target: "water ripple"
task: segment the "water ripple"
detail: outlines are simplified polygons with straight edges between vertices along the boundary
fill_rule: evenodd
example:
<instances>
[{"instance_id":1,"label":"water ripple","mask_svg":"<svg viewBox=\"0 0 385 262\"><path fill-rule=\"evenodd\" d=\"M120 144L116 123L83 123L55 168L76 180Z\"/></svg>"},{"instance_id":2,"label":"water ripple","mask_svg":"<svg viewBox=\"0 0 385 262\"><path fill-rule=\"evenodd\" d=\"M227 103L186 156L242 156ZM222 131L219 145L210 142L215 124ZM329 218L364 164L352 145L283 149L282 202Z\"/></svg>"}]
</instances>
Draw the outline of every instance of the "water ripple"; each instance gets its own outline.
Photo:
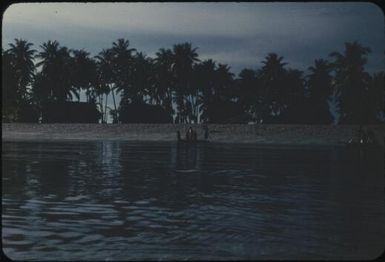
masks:
<instances>
[{"instance_id":1,"label":"water ripple","mask_svg":"<svg viewBox=\"0 0 385 262\"><path fill-rule=\"evenodd\" d=\"M269 147L223 145L219 144L179 147L172 143L150 144L146 143L92 142L64 143L3 143L3 158L2 235L4 252L14 260L40 260L53 257L60 260L226 260L249 259L304 259L308 258L327 259L367 259L375 257L382 249L385 238L384 219L384 206L381 152L368 152L369 156L362 160L350 151L324 148L320 149L279 148ZM360 163L356 167L348 163Z\"/></svg>"}]
</instances>

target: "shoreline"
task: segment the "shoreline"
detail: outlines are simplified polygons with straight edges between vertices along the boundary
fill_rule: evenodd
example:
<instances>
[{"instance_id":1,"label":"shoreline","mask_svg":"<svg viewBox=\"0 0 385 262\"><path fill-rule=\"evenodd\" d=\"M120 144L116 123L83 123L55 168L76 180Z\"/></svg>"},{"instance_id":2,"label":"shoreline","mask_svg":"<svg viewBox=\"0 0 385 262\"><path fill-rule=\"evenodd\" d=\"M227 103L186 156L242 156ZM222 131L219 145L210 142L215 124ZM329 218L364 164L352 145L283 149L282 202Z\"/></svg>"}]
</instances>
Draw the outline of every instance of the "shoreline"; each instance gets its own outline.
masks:
<instances>
[{"instance_id":1,"label":"shoreline","mask_svg":"<svg viewBox=\"0 0 385 262\"><path fill-rule=\"evenodd\" d=\"M35 141L104 141L161 142L168 142L177 141L176 133L179 129L183 138L185 133L190 126L197 131L198 140L203 140L204 136L204 131L201 124L47 124L25 123L2 123L2 142ZM292 124L288 125L280 124L262 124L258 125L238 124L208 124L209 132L210 130L208 142L277 145L344 145L349 139L355 135L359 127L358 125L308 125ZM373 131L378 144L384 146L385 125L369 125L364 127Z\"/></svg>"}]
</instances>

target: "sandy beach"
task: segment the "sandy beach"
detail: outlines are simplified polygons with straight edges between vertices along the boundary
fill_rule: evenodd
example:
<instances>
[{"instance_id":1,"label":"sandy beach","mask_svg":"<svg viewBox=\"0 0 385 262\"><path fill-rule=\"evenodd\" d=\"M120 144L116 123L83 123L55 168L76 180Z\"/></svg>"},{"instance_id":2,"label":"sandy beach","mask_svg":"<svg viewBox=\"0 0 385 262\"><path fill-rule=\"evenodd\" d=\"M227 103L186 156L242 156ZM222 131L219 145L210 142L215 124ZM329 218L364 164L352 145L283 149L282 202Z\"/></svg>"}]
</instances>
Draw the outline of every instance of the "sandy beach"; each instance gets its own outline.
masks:
<instances>
[{"instance_id":1,"label":"sandy beach","mask_svg":"<svg viewBox=\"0 0 385 262\"><path fill-rule=\"evenodd\" d=\"M107 140L132 141L176 141L176 133L179 129L183 137L188 127L192 126L197 131L198 139L203 139L204 135L204 131L201 125L169 124L120 124L116 125L110 124L38 124L16 123L2 123L2 137L3 141L31 141L80 140L88 141ZM351 138L358 131L358 126L354 125L341 125L337 126L325 125L246 125L238 124L225 125L209 124L209 141L214 142L239 143L275 144L290 145L338 145L343 144ZM372 125L367 127L373 131L379 144L384 145L385 125Z\"/></svg>"}]
</instances>

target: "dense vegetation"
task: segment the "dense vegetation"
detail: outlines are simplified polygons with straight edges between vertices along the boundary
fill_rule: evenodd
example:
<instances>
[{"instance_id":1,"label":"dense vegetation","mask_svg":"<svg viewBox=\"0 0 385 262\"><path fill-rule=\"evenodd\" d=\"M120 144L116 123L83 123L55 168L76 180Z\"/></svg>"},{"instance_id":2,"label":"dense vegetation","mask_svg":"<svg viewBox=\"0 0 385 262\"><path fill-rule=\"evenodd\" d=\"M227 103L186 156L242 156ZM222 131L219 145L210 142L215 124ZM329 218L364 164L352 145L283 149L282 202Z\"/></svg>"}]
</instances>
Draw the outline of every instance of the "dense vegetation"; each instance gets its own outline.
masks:
<instances>
[{"instance_id":1,"label":"dense vegetation","mask_svg":"<svg viewBox=\"0 0 385 262\"><path fill-rule=\"evenodd\" d=\"M333 117L328 107L332 98L336 101L339 123L376 123L383 120L384 100L384 71L371 74L365 71L369 49L356 42L345 44L345 51L341 53L335 52L330 54L330 61L319 59L310 67L307 75L302 71L290 67L283 57L273 53L267 54L259 70L243 69L236 77L230 70L228 65L215 63L212 59L200 61L197 51L190 43L175 44L171 49L159 49L154 59L130 47L128 40L119 39L108 49L103 49L95 58L83 50L73 50L60 45L57 41L49 41L41 45L39 51L35 50L32 43L21 39L16 39L6 50L2 50L2 98L2 120L8 122L37 121L47 105L58 105L71 101L80 101L79 93L84 90L87 102L97 108L101 122L106 122L108 112L116 123L129 118L136 117L141 115L140 108L148 112L154 112L149 106L153 104L161 117L177 123L193 123L206 121L212 123L246 123L250 121L261 123L301 123L328 124L333 122ZM113 108L108 108L108 100L112 96ZM117 104L116 95L120 96L120 104ZM130 112L136 109L140 111Z\"/></svg>"}]
</instances>

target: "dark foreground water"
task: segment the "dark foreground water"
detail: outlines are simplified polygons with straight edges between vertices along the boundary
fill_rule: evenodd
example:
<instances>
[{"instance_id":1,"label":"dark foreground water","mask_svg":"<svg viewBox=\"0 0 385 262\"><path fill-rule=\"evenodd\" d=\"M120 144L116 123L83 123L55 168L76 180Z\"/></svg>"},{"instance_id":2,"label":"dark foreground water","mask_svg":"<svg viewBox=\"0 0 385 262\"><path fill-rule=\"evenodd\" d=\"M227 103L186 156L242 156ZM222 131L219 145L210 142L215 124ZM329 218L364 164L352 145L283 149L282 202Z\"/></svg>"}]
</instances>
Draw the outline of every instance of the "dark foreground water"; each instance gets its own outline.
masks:
<instances>
[{"instance_id":1,"label":"dark foreground water","mask_svg":"<svg viewBox=\"0 0 385 262\"><path fill-rule=\"evenodd\" d=\"M174 143L79 142L45 143L13 143L3 142L2 167L2 230L3 252L12 259L34 260L108 260L233 259L373 259L383 252L385 244L384 188L384 153L380 148L362 151L327 147L263 147L255 145L234 145L216 144L189 146L178 146Z\"/></svg>"}]
</instances>

